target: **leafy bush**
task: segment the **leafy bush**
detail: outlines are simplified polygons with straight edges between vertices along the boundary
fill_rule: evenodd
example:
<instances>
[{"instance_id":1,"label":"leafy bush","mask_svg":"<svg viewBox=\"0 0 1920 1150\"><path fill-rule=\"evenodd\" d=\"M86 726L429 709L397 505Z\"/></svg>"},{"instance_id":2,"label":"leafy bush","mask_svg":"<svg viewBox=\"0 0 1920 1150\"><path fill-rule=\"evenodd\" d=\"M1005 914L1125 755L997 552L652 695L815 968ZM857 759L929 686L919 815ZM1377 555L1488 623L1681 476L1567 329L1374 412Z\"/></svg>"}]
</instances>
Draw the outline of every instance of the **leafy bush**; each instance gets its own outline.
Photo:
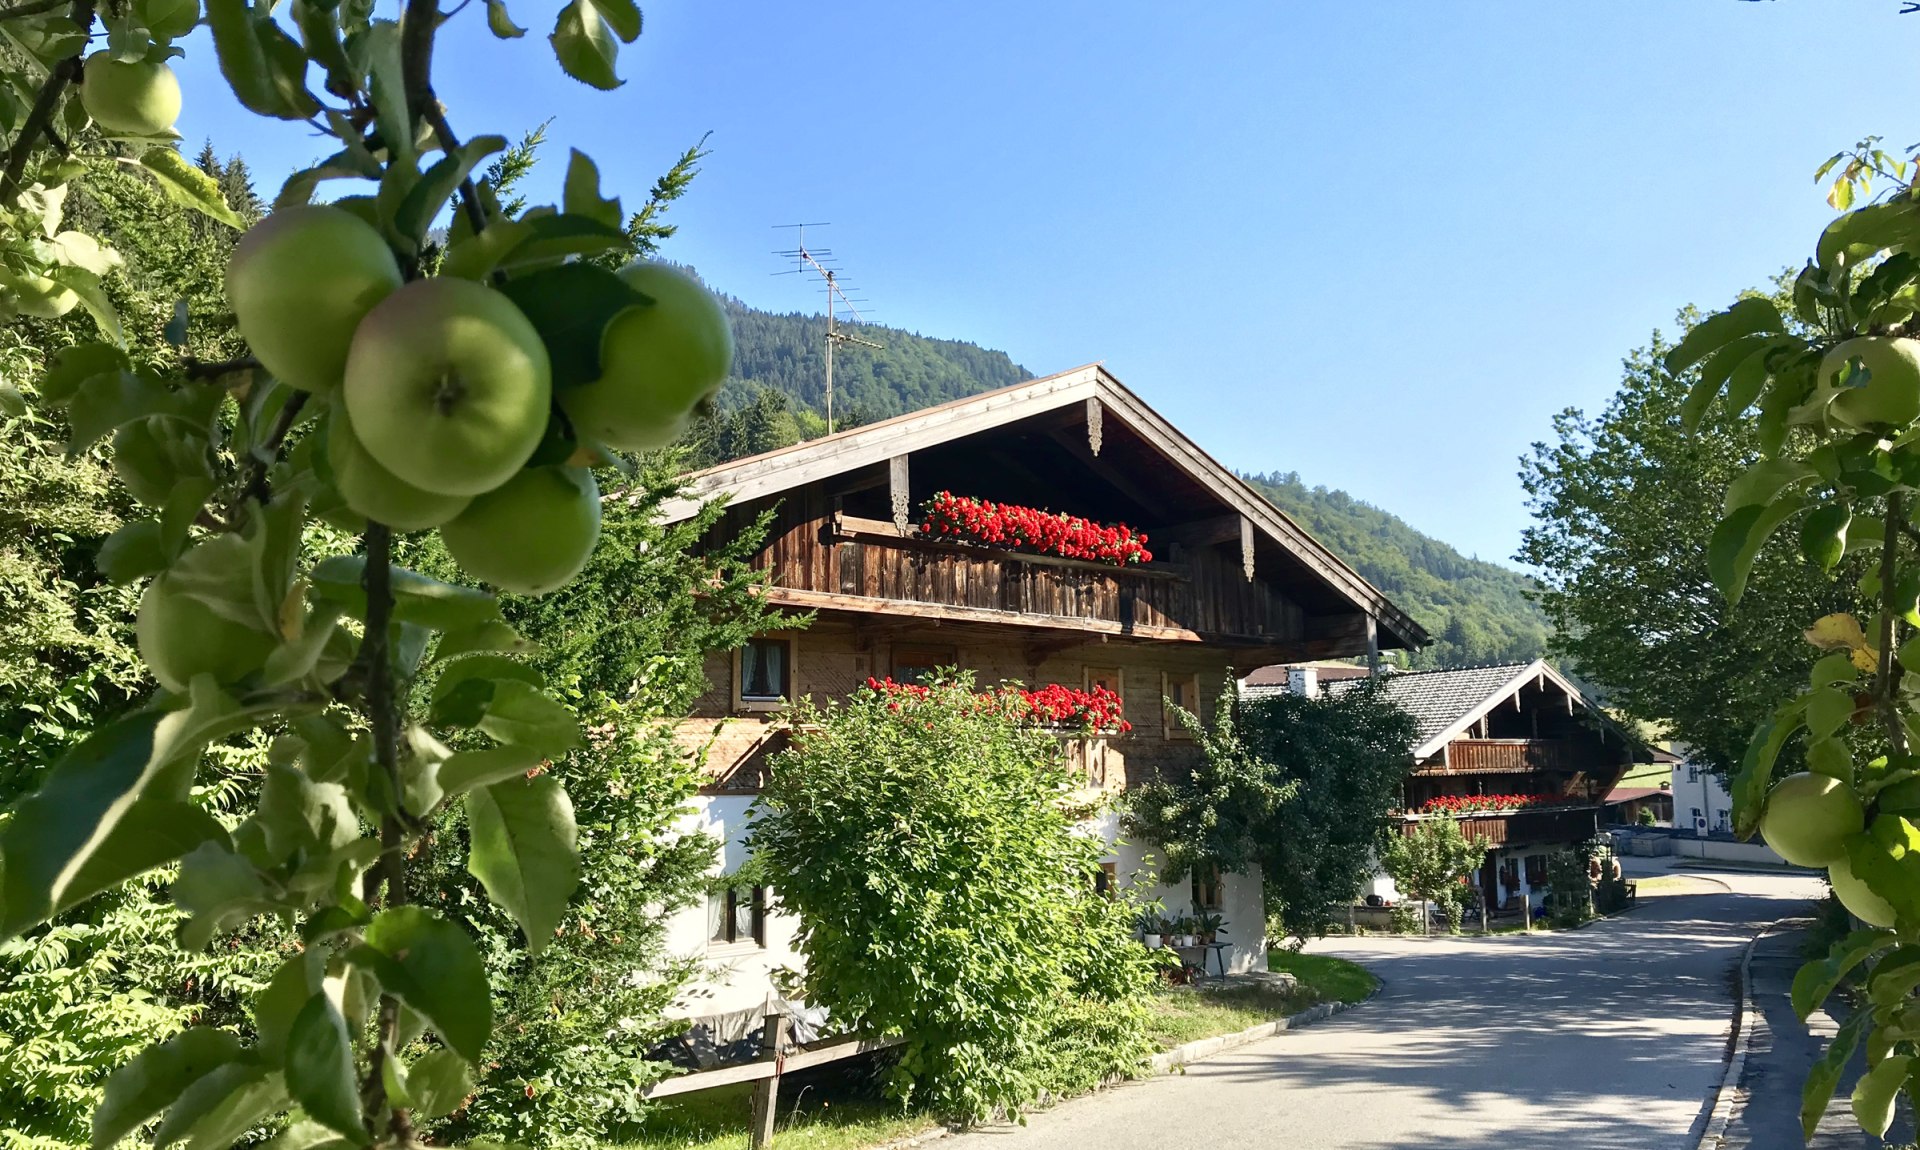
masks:
<instances>
[{"instance_id":1,"label":"leafy bush","mask_svg":"<svg viewBox=\"0 0 1920 1150\"><path fill-rule=\"evenodd\" d=\"M1131 939L1136 906L1094 893L1100 848L1059 805L1072 783L1055 739L1026 725L1009 708L981 708L966 678L935 684L923 698L863 689L847 702L822 708L802 701L791 716L804 739L774 762L750 838L755 872L774 889L777 906L799 916L804 995L852 1030L908 1037L888 1087L891 1096L959 1121L977 1121L1138 1069L1149 1053L1144 1002L1153 978L1149 954Z\"/></svg>"},{"instance_id":2,"label":"leafy bush","mask_svg":"<svg viewBox=\"0 0 1920 1150\"><path fill-rule=\"evenodd\" d=\"M1484 837L1467 838L1453 818L1437 818L1421 821L1408 833L1388 836L1380 855L1381 863L1392 877L1404 898L1430 900L1444 912L1451 933L1459 933L1467 906L1478 900L1479 890L1470 884L1471 873L1483 862L1489 846Z\"/></svg>"},{"instance_id":3,"label":"leafy bush","mask_svg":"<svg viewBox=\"0 0 1920 1150\"><path fill-rule=\"evenodd\" d=\"M1163 877L1176 877L1197 863L1211 861L1228 871L1240 871L1257 862L1263 871L1268 910L1283 934L1303 939L1326 932L1334 907L1350 903L1359 894L1386 839L1388 813L1398 804L1415 736L1414 719L1369 685L1334 696L1278 695L1243 701L1231 688L1223 693L1211 731L1177 708L1173 711L1201 743L1205 759L1186 780L1148 784L1130 795L1125 822L1129 832L1159 845L1167 861Z\"/></svg>"}]
</instances>

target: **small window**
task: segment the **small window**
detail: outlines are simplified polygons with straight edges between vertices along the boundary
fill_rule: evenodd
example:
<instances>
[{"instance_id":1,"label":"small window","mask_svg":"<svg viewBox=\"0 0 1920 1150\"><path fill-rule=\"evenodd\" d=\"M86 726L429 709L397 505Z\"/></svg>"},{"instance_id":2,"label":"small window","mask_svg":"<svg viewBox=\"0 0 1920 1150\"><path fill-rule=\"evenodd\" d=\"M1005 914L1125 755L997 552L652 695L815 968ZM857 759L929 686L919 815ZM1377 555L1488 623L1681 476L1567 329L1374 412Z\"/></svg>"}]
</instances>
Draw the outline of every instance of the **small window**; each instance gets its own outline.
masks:
<instances>
[{"instance_id":1,"label":"small window","mask_svg":"<svg viewBox=\"0 0 1920 1150\"><path fill-rule=\"evenodd\" d=\"M920 684L931 680L939 669L958 666L957 648L951 646L897 644L892 649L892 678L899 683Z\"/></svg>"},{"instance_id":2,"label":"small window","mask_svg":"<svg viewBox=\"0 0 1920 1150\"><path fill-rule=\"evenodd\" d=\"M765 710L780 707L790 698L793 690L794 641L791 637L764 636L751 639L735 653L735 705L745 709Z\"/></svg>"},{"instance_id":3,"label":"small window","mask_svg":"<svg viewBox=\"0 0 1920 1150\"><path fill-rule=\"evenodd\" d=\"M1195 867L1192 876L1191 885L1192 903L1199 908L1209 910L1219 910L1224 904L1222 876L1216 863Z\"/></svg>"},{"instance_id":4,"label":"small window","mask_svg":"<svg viewBox=\"0 0 1920 1150\"><path fill-rule=\"evenodd\" d=\"M1117 863L1102 862L1094 876L1094 887L1096 893L1109 899L1117 898Z\"/></svg>"},{"instance_id":5,"label":"small window","mask_svg":"<svg viewBox=\"0 0 1920 1150\"><path fill-rule=\"evenodd\" d=\"M736 886L710 892L708 897L709 947L749 944L765 947L765 926L767 897L767 887Z\"/></svg>"},{"instance_id":6,"label":"small window","mask_svg":"<svg viewBox=\"0 0 1920 1150\"><path fill-rule=\"evenodd\" d=\"M1120 668L1086 666L1084 670L1084 689L1104 688L1124 697L1123 682L1123 673Z\"/></svg>"},{"instance_id":7,"label":"small window","mask_svg":"<svg viewBox=\"0 0 1920 1150\"><path fill-rule=\"evenodd\" d=\"M1163 696L1166 701L1198 719L1204 720L1200 705L1200 678L1198 674L1181 675L1163 674ZM1190 740L1194 737L1190 731L1173 712L1172 707L1164 709L1163 717L1165 738L1176 740Z\"/></svg>"}]
</instances>

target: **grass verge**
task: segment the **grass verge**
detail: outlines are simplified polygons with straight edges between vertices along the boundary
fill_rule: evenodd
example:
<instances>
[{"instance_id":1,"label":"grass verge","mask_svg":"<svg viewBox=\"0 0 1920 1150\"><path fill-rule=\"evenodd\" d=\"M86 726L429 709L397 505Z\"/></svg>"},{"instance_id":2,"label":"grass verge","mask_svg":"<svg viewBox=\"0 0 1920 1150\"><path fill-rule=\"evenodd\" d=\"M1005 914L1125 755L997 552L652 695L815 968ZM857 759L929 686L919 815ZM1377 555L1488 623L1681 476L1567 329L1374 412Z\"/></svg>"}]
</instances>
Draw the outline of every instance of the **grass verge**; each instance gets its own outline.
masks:
<instances>
[{"instance_id":1,"label":"grass verge","mask_svg":"<svg viewBox=\"0 0 1920 1150\"><path fill-rule=\"evenodd\" d=\"M1336 957L1279 950L1269 951L1268 965L1271 971L1293 974L1318 1001L1359 1002L1372 994L1379 984L1377 978L1360 965Z\"/></svg>"},{"instance_id":2,"label":"grass verge","mask_svg":"<svg viewBox=\"0 0 1920 1150\"><path fill-rule=\"evenodd\" d=\"M781 1150L861 1150L934 1129L937 1123L922 1115L904 1114L881 1101L855 1097L832 1097L814 1089L790 1096L783 1088L775 1144ZM741 1084L663 1100L620 1140L607 1145L606 1150L747 1150L751 1084Z\"/></svg>"},{"instance_id":3,"label":"grass verge","mask_svg":"<svg viewBox=\"0 0 1920 1150\"><path fill-rule=\"evenodd\" d=\"M1148 1033L1164 1050L1203 1038L1230 1034L1304 1010L1322 1000L1310 990L1303 987L1290 992L1259 986L1243 986L1218 990L1166 988L1155 993Z\"/></svg>"}]
</instances>

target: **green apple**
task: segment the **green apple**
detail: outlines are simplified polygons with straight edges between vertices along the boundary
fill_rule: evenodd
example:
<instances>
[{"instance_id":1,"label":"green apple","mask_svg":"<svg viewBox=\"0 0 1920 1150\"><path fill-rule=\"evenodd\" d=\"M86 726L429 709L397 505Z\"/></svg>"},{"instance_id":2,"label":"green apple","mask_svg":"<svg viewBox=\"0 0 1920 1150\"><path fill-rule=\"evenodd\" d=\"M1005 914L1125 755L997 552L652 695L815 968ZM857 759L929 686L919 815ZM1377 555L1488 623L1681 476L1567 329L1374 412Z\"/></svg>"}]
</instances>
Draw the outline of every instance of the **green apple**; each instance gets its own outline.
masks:
<instances>
[{"instance_id":1,"label":"green apple","mask_svg":"<svg viewBox=\"0 0 1920 1150\"><path fill-rule=\"evenodd\" d=\"M434 494L405 483L375 461L356 438L344 408L336 405L329 419L326 434L326 455L335 488L348 508L362 516L401 531L417 531L439 526L465 510L471 497Z\"/></svg>"},{"instance_id":2,"label":"green apple","mask_svg":"<svg viewBox=\"0 0 1920 1150\"><path fill-rule=\"evenodd\" d=\"M450 554L469 575L507 591L539 596L565 585L585 566L598 539L601 515L599 489L591 472L583 467L543 466L524 470L500 488L475 498L467 510L441 528L441 536Z\"/></svg>"},{"instance_id":3,"label":"green apple","mask_svg":"<svg viewBox=\"0 0 1920 1150\"><path fill-rule=\"evenodd\" d=\"M1872 892L1864 881L1854 875L1849 858L1844 854L1828 867L1828 876L1836 896L1851 914L1872 926L1890 928L1895 925L1896 914L1892 905Z\"/></svg>"},{"instance_id":4,"label":"green apple","mask_svg":"<svg viewBox=\"0 0 1920 1150\"><path fill-rule=\"evenodd\" d=\"M161 507L180 479L191 475L210 475L205 456L207 443L204 438L170 424L164 417L149 417L123 425L114 434L111 460L113 471L137 502L150 507Z\"/></svg>"},{"instance_id":5,"label":"green apple","mask_svg":"<svg viewBox=\"0 0 1920 1150\"><path fill-rule=\"evenodd\" d=\"M131 62L115 60L107 50L91 54L84 64L80 89L81 103L92 120L110 133L153 137L170 131L182 108L182 89L170 68L163 62Z\"/></svg>"},{"instance_id":6,"label":"green apple","mask_svg":"<svg viewBox=\"0 0 1920 1150\"><path fill-rule=\"evenodd\" d=\"M1780 780L1769 793L1759 829L1765 842L1790 863L1810 867L1827 867L1844 856L1845 840L1864 828L1864 809L1850 785L1833 777L1802 772Z\"/></svg>"},{"instance_id":7,"label":"green apple","mask_svg":"<svg viewBox=\"0 0 1920 1150\"><path fill-rule=\"evenodd\" d=\"M619 273L626 282L655 301L616 313L601 336L601 378L560 392L559 401L580 438L624 449L645 449L670 444L685 431L694 412L718 390L732 364L733 340L721 302L689 275L662 263L636 262Z\"/></svg>"},{"instance_id":8,"label":"green apple","mask_svg":"<svg viewBox=\"0 0 1920 1150\"><path fill-rule=\"evenodd\" d=\"M1828 409L1836 421L1859 430L1882 426L1905 426L1920 417L1920 340L1901 338L1865 336L1843 341L1824 357L1819 368L1821 381L1831 383L1846 363L1857 358L1869 373L1865 384L1841 388Z\"/></svg>"},{"instance_id":9,"label":"green apple","mask_svg":"<svg viewBox=\"0 0 1920 1150\"><path fill-rule=\"evenodd\" d=\"M512 480L544 438L551 403L550 360L535 328L511 301L491 288L463 279L435 278L411 282L370 311L354 336L346 370L344 396L353 429L370 456L400 480L426 491L446 495L480 495Z\"/></svg>"},{"instance_id":10,"label":"green apple","mask_svg":"<svg viewBox=\"0 0 1920 1150\"><path fill-rule=\"evenodd\" d=\"M231 683L259 669L278 644L276 636L227 617L182 591L182 576L165 571L153 579L143 595L136 619L137 649L158 682L170 691L183 692L194 676L208 672L222 683ZM226 535L207 540L188 554L182 565L217 571L232 571L243 579L251 568L246 543L237 536Z\"/></svg>"},{"instance_id":11,"label":"green apple","mask_svg":"<svg viewBox=\"0 0 1920 1150\"><path fill-rule=\"evenodd\" d=\"M397 261L378 231L348 211L329 206L302 205L282 208L246 232L236 246L226 271L226 291L240 331L261 363L276 377L294 387L315 392L328 391L339 385L355 331L368 312L402 285L403 278Z\"/></svg>"}]
</instances>

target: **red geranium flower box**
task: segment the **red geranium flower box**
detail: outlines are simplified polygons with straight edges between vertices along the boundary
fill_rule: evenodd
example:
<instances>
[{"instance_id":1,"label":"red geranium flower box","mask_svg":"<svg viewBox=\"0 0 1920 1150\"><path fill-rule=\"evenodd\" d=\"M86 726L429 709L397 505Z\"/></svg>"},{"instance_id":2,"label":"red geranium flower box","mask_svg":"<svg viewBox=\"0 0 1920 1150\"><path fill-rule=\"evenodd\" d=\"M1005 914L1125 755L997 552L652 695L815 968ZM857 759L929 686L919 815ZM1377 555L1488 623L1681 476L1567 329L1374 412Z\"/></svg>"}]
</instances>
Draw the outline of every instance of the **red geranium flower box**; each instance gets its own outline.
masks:
<instances>
[{"instance_id":1,"label":"red geranium flower box","mask_svg":"<svg viewBox=\"0 0 1920 1150\"><path fill-rule=\"evenodd\" d=\"M1082 517L958 496L944 490L931 498L925 507L920 528L921 534L944 541L1091 561L1121 566L1149 563L1153 554L1146 548L1147 536L1123 524L1104 525Z\"/></svg>"}]
</instances>

